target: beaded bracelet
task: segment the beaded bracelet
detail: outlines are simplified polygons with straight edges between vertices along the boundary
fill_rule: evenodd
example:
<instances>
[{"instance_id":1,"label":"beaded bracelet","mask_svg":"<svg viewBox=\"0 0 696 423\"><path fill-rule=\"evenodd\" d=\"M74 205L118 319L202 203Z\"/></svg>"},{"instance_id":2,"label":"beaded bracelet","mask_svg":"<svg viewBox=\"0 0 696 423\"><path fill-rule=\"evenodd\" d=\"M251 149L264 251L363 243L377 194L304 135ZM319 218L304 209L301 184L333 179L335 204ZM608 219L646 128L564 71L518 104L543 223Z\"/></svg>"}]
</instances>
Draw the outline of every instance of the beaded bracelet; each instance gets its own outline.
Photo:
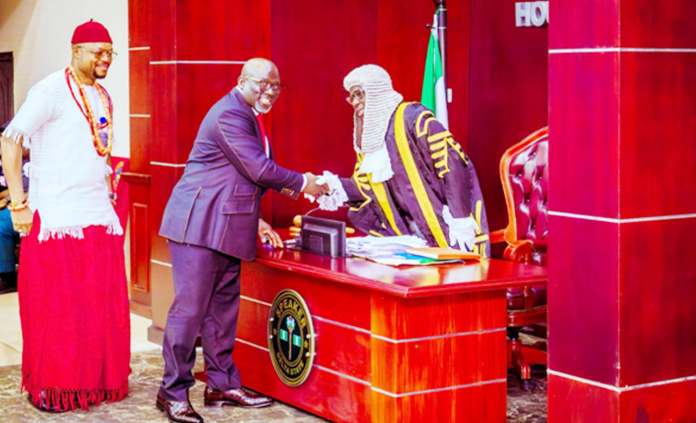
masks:
<instances>
[{"instance_id":1,"label":"beaded bracelet","mask_svg":"<svg viewBox=\"0 0 696 423\"><path fill-rule=\"evenodd\" d=\"M29 207L29 202L30 201L26 200L24 202L20 203L16 203L12 202L8 207L9 210L13 212L20 211L25 209Z\"/></svg>"}]
</instances>

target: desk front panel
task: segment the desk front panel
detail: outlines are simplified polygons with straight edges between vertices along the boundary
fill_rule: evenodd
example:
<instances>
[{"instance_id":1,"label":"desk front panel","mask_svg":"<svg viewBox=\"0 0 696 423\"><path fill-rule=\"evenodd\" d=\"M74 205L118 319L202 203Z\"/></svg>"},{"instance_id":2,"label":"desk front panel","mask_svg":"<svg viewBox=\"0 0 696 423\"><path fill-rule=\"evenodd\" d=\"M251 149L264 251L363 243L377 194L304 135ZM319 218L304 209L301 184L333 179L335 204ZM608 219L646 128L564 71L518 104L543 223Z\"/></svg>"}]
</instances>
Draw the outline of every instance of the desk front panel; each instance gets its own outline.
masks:
<instances>
[{"instance_id":1,"label":"desk front panel","mask_svg":"<svg viewBox=\"0 0 696 423\"><path fill-rule=\"evenodd\" d=\"M382 421L397 422L418 421L427 416L443 421L471 421L504 422L506 405L505 308L504 291L464 293L420 298L400 298L365 288L331 281L327 278L309 276L252 262L242 265L241 305L234 358L240 369L244 385L285 402L334 421L347 422ZM276 295L284 289L292 289L303 297L311 314L316 335L316 353L311 373L302 385L295 387L286 386L275 373L268 349L267 325L271 304Z\"/></svg>"}]
</instances>

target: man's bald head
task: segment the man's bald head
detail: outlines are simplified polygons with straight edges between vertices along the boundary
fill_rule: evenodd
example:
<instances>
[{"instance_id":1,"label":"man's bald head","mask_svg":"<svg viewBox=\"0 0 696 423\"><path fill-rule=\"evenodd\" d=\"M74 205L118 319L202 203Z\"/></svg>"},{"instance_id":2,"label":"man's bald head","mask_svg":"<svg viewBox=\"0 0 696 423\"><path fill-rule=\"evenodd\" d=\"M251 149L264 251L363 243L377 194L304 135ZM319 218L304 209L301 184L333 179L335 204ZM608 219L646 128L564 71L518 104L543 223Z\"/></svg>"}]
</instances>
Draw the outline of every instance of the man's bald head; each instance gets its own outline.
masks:
<instances>
[{"instance_id":1,"label":"man's bald head","mask_svg":"<svg viewBox=\"0 0 696 423\"><path fill-rule=\"evenodd\" d=\"M258 78L273 71L277 74L278 72L276 65L271 61L267 59L263 58L252 58L247 61L243 66L240 76L250 76Z\"/></svg>"},{"instance_id":2,"label":"man's bald head","mask_svg":"<svg viewBox=\"0 0 696 423\"><path fill-rule=\"evenodd\" d=\"M262 58L254 58L247 61L244 65L238 80L238 86L242 92L247 103L259 113L267 113L271 108L280 93L280 78L278 70L276 66L272 61Z\"/></svg>"}]
</instances>

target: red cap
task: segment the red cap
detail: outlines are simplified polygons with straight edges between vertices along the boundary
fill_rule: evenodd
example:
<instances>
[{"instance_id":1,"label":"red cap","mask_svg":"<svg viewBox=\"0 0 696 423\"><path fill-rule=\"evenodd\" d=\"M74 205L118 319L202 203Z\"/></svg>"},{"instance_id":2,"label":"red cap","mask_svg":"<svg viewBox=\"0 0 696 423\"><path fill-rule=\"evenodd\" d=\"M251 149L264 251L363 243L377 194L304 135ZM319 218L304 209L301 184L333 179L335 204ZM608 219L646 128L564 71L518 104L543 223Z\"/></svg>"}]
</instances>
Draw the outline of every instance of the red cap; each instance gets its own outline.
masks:
<instances>
[{"instance_id":1,"label":"red cap","mask_svg":"<svg viewBox=\"0 0 696 423\"><path fill-rule=\"evenodd\" d=\"M96 42L112 43L112 40L107 29L102 24L95 22L91 19L90 21L78 26L75 30L71 42L72 44L76 44Z\"/></svg>"}]
</instances>

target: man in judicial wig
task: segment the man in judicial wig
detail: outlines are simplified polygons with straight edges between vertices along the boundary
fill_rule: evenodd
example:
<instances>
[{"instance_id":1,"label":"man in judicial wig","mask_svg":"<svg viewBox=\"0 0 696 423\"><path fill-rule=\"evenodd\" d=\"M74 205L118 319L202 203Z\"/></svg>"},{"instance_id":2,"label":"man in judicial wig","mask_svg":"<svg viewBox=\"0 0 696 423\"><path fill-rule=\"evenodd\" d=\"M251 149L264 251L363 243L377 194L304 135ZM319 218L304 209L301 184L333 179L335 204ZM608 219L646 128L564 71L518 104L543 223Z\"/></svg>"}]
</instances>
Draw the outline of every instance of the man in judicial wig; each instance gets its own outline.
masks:
<instances>
[{"instance_id":1,"label":"man in judicial wig","mask_svg":"<svg viewBox=\"0 0 696 423\"><path fill-rule=\"evenodd\" d=\"M164 213L160 234L168 240L172 262L175 298L168 315L163 345L164 375L155 404L174 422L203 422L201 416L192 408L188 398L188 389L195 384L191 371L194 364L196 338L200 333L208 378L204 396L205 407L220 407L226 405L257 408L270 405L272 400L242 387L239 373L232 359L240 297L240 260L253 260L256 249L256 236L269 237L273 247L282 247L281 237L259 216L259 200L268 187L296 199L301 192L315 196L325 195L329 187L316 184L317 177L310 173L302 174L287 170L275 163L261 116L271 110L282 89L278 69L270 60L255 58L246 62L234 88L211 108L202 122L182 177L175 187Z\"/></svg>"},{"instance_id":2,"label":"man in judicial wig","mask_svg":"<svg viewBox=\"0 0 696 423\"><path fill-rule=\"evenodd\" d=\"M320 209L335 210L346 203L350 207L348 216L357 229L378 236L417 235L433 247L449 247L478 252L483 257L489 256L490 250L486 212L474 165L449 131L436 119L432 111L418 103L405 103L401 94L393 90L390 75L378 65L364 65L353 70L344 78L344 87L349 94L346 100L354 108L354 148L357 154L357 161L352 178L340 178L326 171L319 179L320 183L327 182L332 193L319 199Z\"/></svg>"}]
</instances>

